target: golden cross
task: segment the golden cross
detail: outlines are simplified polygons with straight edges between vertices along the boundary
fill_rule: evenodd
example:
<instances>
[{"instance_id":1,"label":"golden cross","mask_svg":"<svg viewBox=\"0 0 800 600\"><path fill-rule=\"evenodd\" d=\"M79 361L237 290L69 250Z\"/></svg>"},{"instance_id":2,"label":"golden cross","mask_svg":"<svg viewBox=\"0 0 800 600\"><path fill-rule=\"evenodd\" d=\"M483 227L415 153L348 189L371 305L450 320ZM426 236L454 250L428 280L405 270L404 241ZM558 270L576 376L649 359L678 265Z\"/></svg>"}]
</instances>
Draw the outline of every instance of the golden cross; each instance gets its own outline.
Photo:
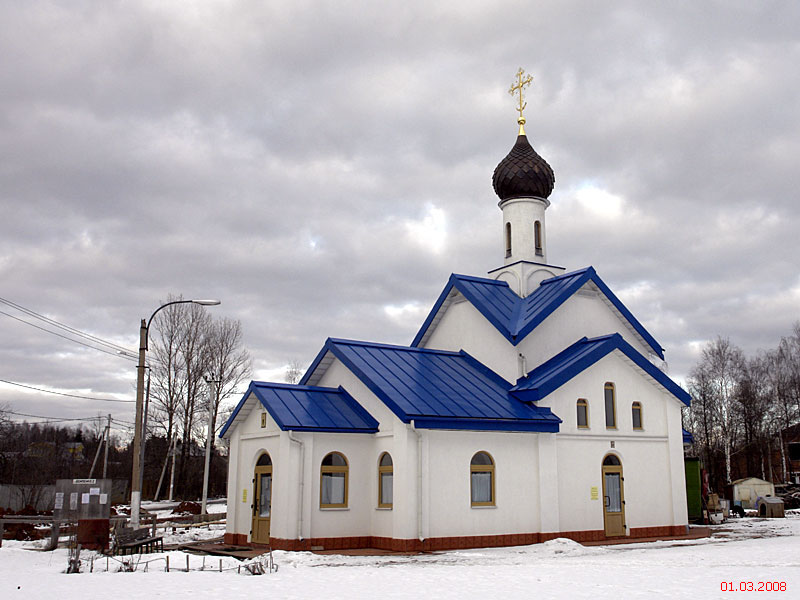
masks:
<instances>
[{"instance_id":1,"label":"golden cross","mask_svg":"<svg viewBox=\"0 0 800 600\"><path fill-rule=\"evenodd\" d=\"M532 81L532 75L523 76L525 75L524 69L520 68L517 73L517 83L512 85L509 90L509 94L514 96L517 91L519 94L519 103L516 109L519 113L518 123L520 124L520 135L525 135L524 128L525 119L523 116L523 110L527 107L527 102L524 101L523 92L524 88L528 86Z\"/></svg>"}]
</instances>

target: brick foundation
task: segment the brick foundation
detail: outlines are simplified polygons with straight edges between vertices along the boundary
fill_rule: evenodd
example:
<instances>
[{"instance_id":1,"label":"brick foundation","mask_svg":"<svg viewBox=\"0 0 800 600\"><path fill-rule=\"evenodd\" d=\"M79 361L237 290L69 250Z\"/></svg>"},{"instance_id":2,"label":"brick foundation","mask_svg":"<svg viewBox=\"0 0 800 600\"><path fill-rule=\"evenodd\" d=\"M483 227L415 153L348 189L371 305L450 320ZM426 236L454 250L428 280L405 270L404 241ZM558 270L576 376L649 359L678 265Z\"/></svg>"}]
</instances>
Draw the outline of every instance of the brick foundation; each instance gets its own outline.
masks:
<instances>
[{"instance_id":1,"label":"brick foundation","mask_svg":"<svg viewBox=\"0 0 800 600\"><path fill-rule=\"evenodd\" d=\"M429 551L489 547L527 545L544 542L556 538L567 538L579 542L593 542L620 539L616 537L606 537L603 530L588 530L551 533L531 533L477 536L469 536L430 538L421 542L417 539L399 539L371 536L323 538L314 538L298 540L271 538L270 545L272 549L297 551L322 550L347 550L369 548L402 552ZM687 526L632 527L628 539L633 538L667 537L687 535ZM226 533L224 538L225 544L240 545L250 545L245 534L234 534Z\"/></svg>"}]
</instances>

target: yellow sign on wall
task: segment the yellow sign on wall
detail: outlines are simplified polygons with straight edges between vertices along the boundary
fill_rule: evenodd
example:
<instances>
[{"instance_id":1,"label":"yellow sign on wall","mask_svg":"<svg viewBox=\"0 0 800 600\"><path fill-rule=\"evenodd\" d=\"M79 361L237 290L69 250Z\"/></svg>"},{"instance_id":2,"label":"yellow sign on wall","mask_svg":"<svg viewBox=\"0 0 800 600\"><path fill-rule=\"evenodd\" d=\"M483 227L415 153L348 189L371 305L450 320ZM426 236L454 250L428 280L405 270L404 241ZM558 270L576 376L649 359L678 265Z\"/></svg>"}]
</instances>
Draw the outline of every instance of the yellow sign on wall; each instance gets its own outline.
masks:
<instances>
[{"instance_id":1,"label":"yellow sign on wall","mask_svg":"<svg viewBox=\"0 0 800 600\"><path fill-rule=\"evenodd\" d=\"M247 502L247 488L244 488L243 491L242 498L242 502Z\"/></svg>"},{"instance_id":2,"label":"yellow sign on wall","mask_svg":"<svg viewBox=\"0 0 800 600\"><path fill-rule=\"evenodd\" d=\"M592 486L590 489L590 494L591 500L598 500L599 498L599 488L596 486Z\"/></svg>"}]
</instances>

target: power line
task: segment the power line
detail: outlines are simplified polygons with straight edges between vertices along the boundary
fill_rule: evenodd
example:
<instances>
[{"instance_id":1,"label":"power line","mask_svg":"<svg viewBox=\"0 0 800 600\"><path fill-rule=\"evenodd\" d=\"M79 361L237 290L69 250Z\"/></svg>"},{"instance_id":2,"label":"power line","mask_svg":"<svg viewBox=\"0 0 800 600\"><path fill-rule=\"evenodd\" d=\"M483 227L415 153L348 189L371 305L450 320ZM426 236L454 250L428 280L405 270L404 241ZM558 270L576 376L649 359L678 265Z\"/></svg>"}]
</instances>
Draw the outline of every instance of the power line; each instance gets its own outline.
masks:
<instances>
[{"instance_id":1,"label":"power line","mask_svg":"<svg viewBox=\"0 0 800 600\"><path fill-rule=\"evenodd\" d=\"M4 383L21 387L41 392L57 395L82 399L106 402L129 403L135 403L135 400L130 400L92 397L53 391L40 388L28 385L0 379L0 383Z\"/></svg>"},{"instance_id":2,"label":"power line","mask_svg":"<svg viewBox=\"0 0 800 600\"><path fill-rule=\"evenodd\" d=\"M24 313L76 335L96 342L118 351L133 354L129 349L114 343L77 329L45 316L11 301L7 299L0 297L0 302L17 309Z\"/></svg>"},{"instance_id":3,"label":"power line","mask_svg":"<svg viewBox=\"0 0 800 600\"><path fill-rule=\"evenodd\" d=\"M6 411L8 414L25 417L34 418L44 419L50 422L82 421L91 421L98 420L98 418L102 419L104 417L93 416L95 417L79 418L73 418L53 417L37 415L34 415L12 411Z\"/></svg>"},{"instance_id":4,"label":"power line","mask_svg":"<svg viewBox=\"0 0 800 600\"><path fill-rule=\"evenodd\" d=\"M112 351L96 347L50 330L0 310L0 314L7 316L18 321L36 328L40 330L51 334L61 338L78 344L110 355L128 360L134 361L138 360L128 350L123 351Z\"/></svg>"}]
</instances>

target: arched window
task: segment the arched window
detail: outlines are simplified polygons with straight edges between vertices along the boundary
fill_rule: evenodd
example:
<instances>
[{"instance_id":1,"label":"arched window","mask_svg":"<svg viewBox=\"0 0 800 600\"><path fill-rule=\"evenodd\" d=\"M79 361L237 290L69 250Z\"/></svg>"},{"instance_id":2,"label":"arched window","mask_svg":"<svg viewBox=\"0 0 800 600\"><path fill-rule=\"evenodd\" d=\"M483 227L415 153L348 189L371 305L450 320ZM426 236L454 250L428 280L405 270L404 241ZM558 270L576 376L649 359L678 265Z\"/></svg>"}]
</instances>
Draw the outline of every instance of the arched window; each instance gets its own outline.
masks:
<instances>
[{"instance_id":1,"label":"arched window","mask_svg":"<svg viewBox=\"0 0 800 600\"><path fill-rule=\"evenodd\" d=\"M542 256L543 254L542 242L541 229L541 221L535 221L534 226L534 231L535 251L536 255Z\"/></svg>"},{"instance_id":2,"label":"arched window","mask_svg":"<svg viewBox=\"0 0 800 600\"><path fill-rule=\"evenodd\" d=\"M393 462L389 453L385 452L380 457L378 470L379 474L378 491L379 491L378 504L379 508L392 508L393 504Z\"/></svg>"},{"instance_id":3,"label":"arched window","mask_svg":"<svg viewBox=\"0 0 800 600\"><path fill-rule=\"evenodd\" d=\"M506 253L506 257L511 257L511 223L507 222L505 228L505 239Z\"/></svg>"},{"instance_id":4,"label":"arched window","mask_svg":"<svg viewBox=\"0 0 800 600\"><path fill-rule=\"evenodd\" d=\"M272 462L270 457L268 453L263 453L259 458L256 466L272 466Z\"/></svg>"},{"instance_id":5,"label":"arched window","mask_svg":"<svg viewBox=\"0 0 800 600\"><path fill-rule=\"evenodd\" d=\"M637 401L632 403L632 419L633 429L643 429L642 422L642 407L641 403Z\"/></svg>"},{"instance_id":6,"label":"arched window","mask_svg":"<svg viewBox=\"0 0 800 600\"><path fill-rule=\"evenodd\" d=\"M472 458L470 468L471 506L495 506L495 470L494 461L488 453L484 452L478 452Z\"/></svg>"},{"instance_id":7,"label":"arched window","mask_svg":"<svg viewBox=\"0 0 800 600\"><path fill-rule=\"evenodd\" d=\"M606 428L616 429L616 411L615 388L614 384L610 382L606 382L604 388L605 414Z\"/></svg>"},{"instance_id":8,"label":"arched window","mask_svg":"<svg viewBox=\"0 0 800 600\"><path fill-rule=\"evenodd\" d=\"M320 508L340 508L347 507L348 491L348 464L344 455L338 452L333 452L326 455L323 459L321 465Z\"/></svg>"},{"instance_id":9,"label":"arched window","mask_svg":"<svg viewBox=\"0 0 800 600\"><path fill-rule=\"evenodd\" d=\"M588 428L588 404L587 400L582 398L577 400L577 424L578 428Z\"/></svg>"}]
</instances>

